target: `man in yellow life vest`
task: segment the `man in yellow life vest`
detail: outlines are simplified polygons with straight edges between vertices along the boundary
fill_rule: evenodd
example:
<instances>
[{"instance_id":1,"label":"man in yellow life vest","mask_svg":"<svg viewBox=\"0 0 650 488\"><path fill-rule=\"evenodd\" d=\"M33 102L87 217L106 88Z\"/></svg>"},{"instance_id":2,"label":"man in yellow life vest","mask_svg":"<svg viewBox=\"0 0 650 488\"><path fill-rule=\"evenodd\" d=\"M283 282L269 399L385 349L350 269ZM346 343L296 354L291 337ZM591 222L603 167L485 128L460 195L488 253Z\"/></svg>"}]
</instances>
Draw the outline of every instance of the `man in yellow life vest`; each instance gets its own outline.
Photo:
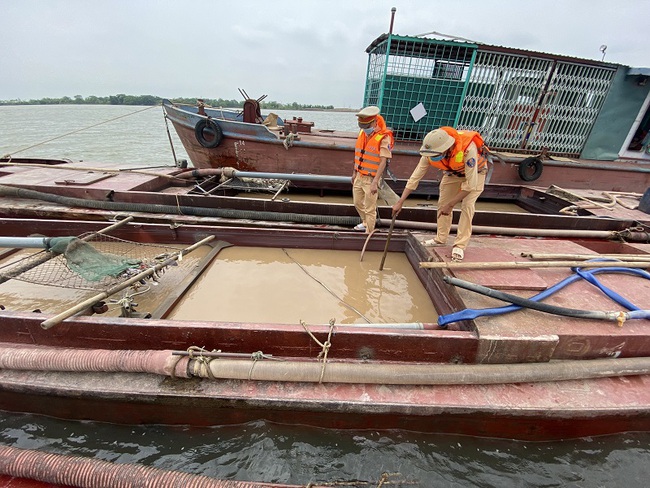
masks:
<instances>
[{"instance_id":1,"label":"man in yellow life vest","mask_svg":"<svg viewBox=\"0 0 650 488\"><path fill-rule=\"evenodd\" d=\"M355 150L355 161L352 175L353 193L353 202L362 222L353 228L355 230L370 233L374 230L376 222L378 192L387 162L392 156L393 134L387 127L378 107L369 105L356 114L360 130L357 138Z\"/></svg>"},{"instance_id":2,"label":"man in yellow life vest","mask_svg":"<svg viewBox=\"0 0 650 488\"><path fill-rule=\"evenodd\" d=\"M483 156L484 142L479 133L471 131L457 131L450 127L442 127L428 133L424 138L420 151L421 157L419 162L408 181L400 198L392 208L393 215L397 215L401 210L404 202L411 192L416 189L420 181L425 175L430 166L442 170L444 174L440 182L437 216L437 238L424 242L428 246L446 246L452 223L452 214L454 206L461 202L461 210L457 234L453 243L452 260L463 261L464 251L468 244L472 233L472 222L475 211L475 203L484 188L487 171L487 161Z\"/></svg>"}]
</instances>

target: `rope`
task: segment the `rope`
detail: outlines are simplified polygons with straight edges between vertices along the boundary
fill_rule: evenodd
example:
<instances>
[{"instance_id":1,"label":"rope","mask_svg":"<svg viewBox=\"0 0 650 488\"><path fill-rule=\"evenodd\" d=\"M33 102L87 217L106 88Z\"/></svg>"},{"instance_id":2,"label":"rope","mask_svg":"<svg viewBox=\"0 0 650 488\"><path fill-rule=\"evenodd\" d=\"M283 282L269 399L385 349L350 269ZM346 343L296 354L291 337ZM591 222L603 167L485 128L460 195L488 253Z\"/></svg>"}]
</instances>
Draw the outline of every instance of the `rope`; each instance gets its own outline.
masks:
<instances>
[{"instance_id":1,"label":"rope","mask_svg":"<svg viewBox=\"0 0 650 488\"><path fill-rule=\"evenodd\" d=\"M317 359L323 363L318 383L321 384L324 377L325 369L327 362L327 357L329 350L331 347L331 336L334 328L335 320L331 318L329 322L330 327L327 340L323 343L320 342L307 327L306 323L302 320L300 320L300 323L309 335L322 349L320 353L318 354Z\"/></svg>"},{"instance_id":2,"label":"rope","mask_svg":"<svg viewBox=\"0 0 650 488\"><path fill-rule=\"evenodd\" d=\"M568 195L584 200L586 203L578 203L564 208L559 211L560 213L570 215L576 215L578 210L585 210L597 208L603 208L611 211L618 205L630 210L634 210L638 208L638 203L642 196L641 194L628 192L601 192L604 196L603 200L609 200L602 204L595 201L596 196L590 200L584 197L571 193ZM638 202L634 205L622 202L622 198L634 199Z\"/></svg>"},{"instance_id":3,"label":"rope","mask_svg":"<svg viewBox=\"0 0 650 488\"><path fill-rule=\"evenodd\" d=\"M383 472L385 473L382 473L381 477L377 486L377 488L381 488L383 487L384 483L389 482L389 475L387 472Z\"/></svg>"},{"instance_id":4,"label":"rope","mask_svg":"<svg viewBox=\"0 0 650 488\"><path fill-rule=\"evenodd\" d=\"M150 287L148 287L144 290L129 295L128 290L127 290L122 298L118 300L112 299L108 301L113 304L117 305L121 309L123 317L128 317L130 312L133 312L135 309L133 297L140 294L150 291ZM131 288L135 289L139 282L134 284ZM117 306L112 309L118 308Z\"/></svg>"},{"instance_id":5,"label":"rope","mask_svg":"<svg viewBox=\"0 0 650 488\"><path fill-rule=\"evenodd\" d=\"M251 358L253 359L253 362L249 371L248 380L252 380L252 375L254 366L256 365L257 361L263 359L265 356L262 351L258 351L251 354Z\"/></svg>"},{"instance_id":6,"label":"rope","mask_svg":"<svg viewBox=\"0 0 650 488\"><path fill-rule=\"evenodd\" d=\"M178 194L175 194L176 200L176 204L178 212L180 215L184 215L181 208L179 196Z\"/></svg>"},{"instance_id":7,"label":"rope","mask_svg":"<svg viewBox=\"0 0 650 488\"><path fill-rule=\"evenodd\" d=\"M297 135L294 133L288 133L283 142L283 144L286 150L290 150L288 149L293 146L293 142L295 138L296 140Z\"/></svg>"},{"instance_id":8,"label":"rope","mask_svg":"<svg viewBox=\"0 0 650 488\"><path fill-rule=\"evenodd\" d=\"M203 352L206 352L204 348L196 346L190 346L187 350L188 355L190 360L194 359L204 367L208 376L211 380L216 380L208 364L212 361L212 358L209 358L203 355ZM198 352L198 355L195 355L195 352ZM212 351L215 352L221 352L219 351Z\"/></svg>"},{"instance_id":9,"label":"rope","mask_svg":"<svg viewBox=\"0 0 650 488\"><path fill-rule=\"evenodd\" d=\"M58 136L24 148L9 154L4 155L3 158L11 158L15 154L47 143L88 129L110 122L129 116L148 110L156 106L152 106L131 113L119 116L112 119L107 120L94 124L90 126L72 131L62 135Z\"/></svg>"},{"instance_id":10,"label":"rope","mask_svg":"<svg viewBox=\"0 0 650 488\"><path fill-rule=\"evenodd\" d=\"M346 302L336 294L322 282L309 273L305 268L292 257L288 253L283 247L283 252L296 264L311 278L318 283L327 291L344 305L348 308L356 313L368 323L371 323L371 321L357 309L351 305Z\"/></svg>"}]
</instances>

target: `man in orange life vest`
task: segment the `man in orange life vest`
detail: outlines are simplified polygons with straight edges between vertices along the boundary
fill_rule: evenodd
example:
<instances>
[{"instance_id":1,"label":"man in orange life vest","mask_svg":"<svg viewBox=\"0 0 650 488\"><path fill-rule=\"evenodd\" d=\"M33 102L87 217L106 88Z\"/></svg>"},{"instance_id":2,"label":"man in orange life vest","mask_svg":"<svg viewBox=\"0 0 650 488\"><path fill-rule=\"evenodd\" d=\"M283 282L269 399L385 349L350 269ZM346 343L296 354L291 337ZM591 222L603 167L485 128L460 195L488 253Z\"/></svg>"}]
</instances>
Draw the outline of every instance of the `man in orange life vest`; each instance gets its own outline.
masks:
<instances>
[{"instance_id":1,"label":"man in orange life vest","mask_svg":"<svg viewBox=\"0 0 650 488\"><path fill-rule=\"evenodd\" d=\"M440 182L437 216L437 238L424 242L428 246L446 246L452 223L452 212L455 205L461 202L461 213L452 252L452 261L463 261L464 251L468 244L472 233L472 221L475 211L475 203L484 188L487 170L487 161L483 155L484 142L479 133L471 131L457 131L450 127L442 127L427 133L420 149L421 158L408 181L398 202L392 208L394 216L400 212L404 202L411 192L416 189L420 181L425 175L430 166L443 170L444 174Z\"/></svg>"},{"instance_id":2,"label":"man in orange life vest","mask_svg":"<svg viewBox=\"0 0 650 488\"><path fill-rule=\"evenodd\" d=\"M369 105L356 114L360 131L357 139L355 151L355 162L352 175L353 193L353 202L362 222L353 228L355 230L370 233L375 229L378 191L387 162L392 156L393 135L386 125L378 107Z\"/></svg>"}]
</instances>

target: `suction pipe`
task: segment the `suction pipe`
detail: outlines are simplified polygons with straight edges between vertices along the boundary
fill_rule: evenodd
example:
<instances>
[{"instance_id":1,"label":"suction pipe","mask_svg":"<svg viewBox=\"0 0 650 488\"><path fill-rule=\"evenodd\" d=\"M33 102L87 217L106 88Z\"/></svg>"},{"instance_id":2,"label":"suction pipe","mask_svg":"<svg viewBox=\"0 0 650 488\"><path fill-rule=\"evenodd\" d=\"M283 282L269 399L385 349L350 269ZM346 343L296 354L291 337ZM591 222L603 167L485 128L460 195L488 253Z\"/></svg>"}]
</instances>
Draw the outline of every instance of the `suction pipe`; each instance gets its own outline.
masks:
<instances>
[{"instance_id":1,"label":"suction pipe","mask_svg":"<svg viewBox=\"0 0 650 488\"><path fill-rule=\"evenodd\" d=\"M21 370L91 372L122 372L154 374L181 378L198 377L215 380L223 379L289 382L408 385L498 384L573 380L650 374L650 357L614 358L587 360L566 360L541 363L493 364L443 364L421 363L409 364L388 362L341 360L325 363L309 358L273 358L273 360L192 358L179 356L187 351L153 350L103 350L12 345L0 349L0 368L4 370Z\"/></svg>"}]
</instances>

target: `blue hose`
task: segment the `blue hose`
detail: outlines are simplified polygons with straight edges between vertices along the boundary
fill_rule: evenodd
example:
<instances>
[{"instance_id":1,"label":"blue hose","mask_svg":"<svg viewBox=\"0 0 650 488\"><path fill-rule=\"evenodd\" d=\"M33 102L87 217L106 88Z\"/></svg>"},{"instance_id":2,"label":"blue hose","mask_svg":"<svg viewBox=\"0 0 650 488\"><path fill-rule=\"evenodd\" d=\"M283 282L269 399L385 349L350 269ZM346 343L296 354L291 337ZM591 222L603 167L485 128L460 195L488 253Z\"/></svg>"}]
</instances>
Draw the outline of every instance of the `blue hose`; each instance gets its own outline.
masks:
<instances>
[{"instance_id":1,"label":"blue hose","mask_svg":"<svg viewBox=\"0 0 650 488\"><path fill-rule=\"evenodd\" d=\"M626 319L650 319L650 310L642 310L617 293L600 283L594 275L602 273L612 273L633 274L650 280L650 273L640 269L620 267L583 269L576 267L572 269L575 273L540 293L528 299L521 299L520 302L538 302L552 295L569 284L581 279L585 280L598 288L615 302L631 311L626 313ZM504 314L524 308L524 305L508 305L510 306L482 309L467 309L445 315L440 315L438 321L439 327L445 327L450 323L465 320L471 320L483 316L490 316ZM486 289L491 291L490 295L499 299L499 295L508 296L495 290ZM617 261L610 259L598 259L593 261ZM547 312L552 313L552 306L548 306ZM588 318L603 318L598 315ZM472 287L472 291L479 291Z\"/></svg>"}]
</instances>

